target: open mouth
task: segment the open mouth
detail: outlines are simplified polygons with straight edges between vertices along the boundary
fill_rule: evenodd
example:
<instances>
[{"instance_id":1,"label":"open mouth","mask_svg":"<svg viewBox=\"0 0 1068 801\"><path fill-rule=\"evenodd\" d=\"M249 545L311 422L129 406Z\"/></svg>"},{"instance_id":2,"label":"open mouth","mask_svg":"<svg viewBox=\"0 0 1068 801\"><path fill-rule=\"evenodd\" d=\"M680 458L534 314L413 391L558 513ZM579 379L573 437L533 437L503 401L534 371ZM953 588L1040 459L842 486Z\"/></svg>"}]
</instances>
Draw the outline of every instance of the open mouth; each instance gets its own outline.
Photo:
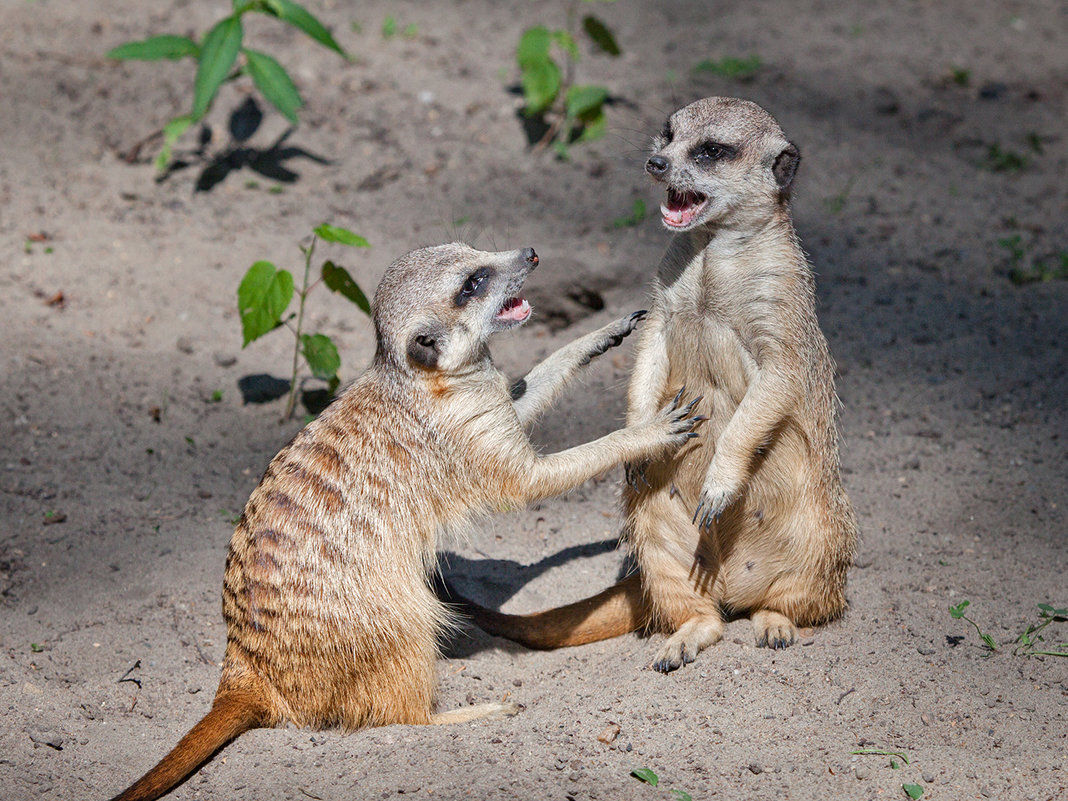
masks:
<instances>
[{"instance_id":1,"label":"open mouth","mask_svg":"<svg viewBox=\"0 0 1068 801\"><path fill-rule=\"evenodd\" d=\"M529 303L522 297L510 297L502 306L496 315L496 320L508 324L518 324L526 321L531 313L531 308Z\"/></svg>"},{"instance_id":2,"label":"open mouth","mask_svg":"<svg viewBox=\"0 0 1068 801\"><path fill-rule=\"evenodd\" d=\"M708 200L707 196L694 192L681 192L669 188L666 201L660 208L663 220L666 226L680 228L689 225L702 211Z\"/></svg>"}]
</instances>

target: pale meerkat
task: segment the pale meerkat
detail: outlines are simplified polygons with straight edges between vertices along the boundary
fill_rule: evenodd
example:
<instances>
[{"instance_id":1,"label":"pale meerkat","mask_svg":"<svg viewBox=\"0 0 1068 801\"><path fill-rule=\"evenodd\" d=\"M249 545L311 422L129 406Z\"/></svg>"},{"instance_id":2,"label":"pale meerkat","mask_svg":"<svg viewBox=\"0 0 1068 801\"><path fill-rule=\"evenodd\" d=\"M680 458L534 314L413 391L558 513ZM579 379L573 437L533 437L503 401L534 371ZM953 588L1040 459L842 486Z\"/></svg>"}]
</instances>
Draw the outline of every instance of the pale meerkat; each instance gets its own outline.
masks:
<instances>
[{"instance_id":1,"label":"pale meerkat","mask_svg":"<svg viewBox=\"0 0 1068 801\"><path fill-rule=\"evenodd\" d=\"M700 100L673 113L656 137L645 170L668 191L661 209L664 226L675 232L652 286L653 306L638 339L628 399L628 426L649 420L676 385L704 395L710 412L700 440L646 464L628 467L623 538L639 571L595 597L534 615L507 615L467 603L476 622L487 631L539 648L583 644L644 627L669 634L652 663L662 673L676 669L722 638L725 617L750 616L758 644L780 649L795 642L798 628L825 623L844 612L846 573L855 555L858 522L840 479L834 366L815 313L814 278L791 221L789 198L800 154L768 112L746 100L714 97Z\"/></svg>"},{"instance_id":2,"label":"pale meerkat","mask_svg":"<svg viewBox=\"0 0 1068 801\"><path fill-rule=\"evenodd\" d=\"M355 729L390 724L442 724L516 713L514 704L494 702L433 714L438 638L451 619L429 586L439 531L457 526L476 513L560 494L623 461L660 456L695 436L691 405L670 404L638 425L558 453L537 455L522 427L547 405L578 368L628 335L643 313L628 315L560 349L513 387L514 403L505 377L492 364L486 342L491 334L523 324L532 312L518 292L539 258L531 248L499 253L481 252L459 243L412 252L391 265L376 292L373 314L378 346L371 367L274 457L249 500L232 536L225 571L222 602L228 637L219 686L211 709L160 763L115 800L154 799L170 790L226 743L249 729L291 722L302 727Z\"/></svg>"}]
</instances>

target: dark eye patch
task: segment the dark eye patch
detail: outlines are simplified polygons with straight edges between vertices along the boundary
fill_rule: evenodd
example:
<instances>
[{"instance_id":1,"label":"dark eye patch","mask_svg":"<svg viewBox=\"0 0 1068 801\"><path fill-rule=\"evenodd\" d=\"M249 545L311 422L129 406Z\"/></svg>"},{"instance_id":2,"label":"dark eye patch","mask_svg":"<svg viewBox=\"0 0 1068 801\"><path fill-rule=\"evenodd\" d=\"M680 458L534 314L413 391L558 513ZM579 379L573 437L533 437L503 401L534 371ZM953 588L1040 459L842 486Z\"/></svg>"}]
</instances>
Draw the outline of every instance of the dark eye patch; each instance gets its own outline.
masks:
<instances>
[{"instance_id":1,"label":"dark eye patch","mask_svg":"<svg viewBox=\"0 0 1068 801\"><path fill-rule=\"evenodd\" d=\"M477 269L468 276L454 299L455 305L462 307L471 299L481 297L488 291L490 280L495 272L492 268L482 267Z\"/></svg>"},{"instance_id":2,"label":"dark eye patch","mask_svg":"<svg viewBox=\"0 0 1068 801\"><path fill-rule=\"evenodd\" d=\"M708 164L718 161L727 161L733 159L737 154L737 149L729 145L708 141L698 145L691 150L690 155L693 160L701 164Z\"/></svg>"}]
</instances>

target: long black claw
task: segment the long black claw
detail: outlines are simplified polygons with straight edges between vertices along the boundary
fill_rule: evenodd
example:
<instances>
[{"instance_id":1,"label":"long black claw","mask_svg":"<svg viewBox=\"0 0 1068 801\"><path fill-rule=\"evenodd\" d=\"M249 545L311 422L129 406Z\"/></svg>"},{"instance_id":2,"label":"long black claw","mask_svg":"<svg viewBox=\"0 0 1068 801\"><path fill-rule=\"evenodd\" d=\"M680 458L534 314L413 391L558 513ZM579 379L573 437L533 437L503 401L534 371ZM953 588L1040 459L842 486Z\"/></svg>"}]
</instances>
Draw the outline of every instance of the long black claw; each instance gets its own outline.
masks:
<instances>
[{"instance_id":1,"label":"long black claw","mask_svg":"<svg viewBox=\"0 0 1068 801\"><path fill-rule=\"evenodd\" d=\"M684 384L677 393L673 400L672 405L673 408L677 408L681 398L684 394L686 388Z\"/></svg>"},{"instance_id":2,"label":"long black claw","mask_svg":"<svg viewBox=\"0 0 1068 801\"><path fill-rule=\"evenodd\" d=\"M642 309L644 310L638 310L634 312L630 315L630 320L635 323L640 321L644 319L648 314L648 310Z\"/></svg>"},{"instance_id":3,"label":"long black claw","mask_svg":"<svg viewBox=\"0 0 1068 801\"><path fill-rule=\"evenodd\" d=\"M687 439L692 439L697 437L701 435L697 432L691 431L686 434Z\"/></svg>"},{"instance_id":4,"label":"long black claw","mask_svg":"<svg viewBox=\"0 0 1068 801\"><path fill-rule=\"evenodd\" d=\"M686 407L684 407L684 412L688 412L692 411L695 406L703 399L703 395L699 395L688 403Z\"/></svg>"},{"instance_id":5,"label":"long black claw","mask_svg":"<svg viewBox=\"0 0 1068 801\"><path fill-rule=\"evenodd\" d=\"M701 501L698 506L695 512L692 520L692 524L696 524L699 514L700 516L701 509L705 506L705 502Z\"/></svg>"}]
</instances>

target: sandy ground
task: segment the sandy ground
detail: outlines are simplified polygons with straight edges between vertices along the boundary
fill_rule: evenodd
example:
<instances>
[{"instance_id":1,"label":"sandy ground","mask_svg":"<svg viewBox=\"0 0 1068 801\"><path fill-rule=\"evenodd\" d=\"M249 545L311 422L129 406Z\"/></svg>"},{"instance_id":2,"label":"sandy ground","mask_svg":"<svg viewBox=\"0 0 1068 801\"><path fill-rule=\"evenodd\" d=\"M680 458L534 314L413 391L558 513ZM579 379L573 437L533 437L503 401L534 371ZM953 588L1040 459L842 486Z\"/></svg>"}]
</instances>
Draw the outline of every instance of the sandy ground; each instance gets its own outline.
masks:
<instances>
[{"instance_id":1,"label":"sandy ground","mask_svg":"<svg viewBox=\"0 0 1068 801\"><path fill-rule=\"evenodd\" d=\"M905 798L902 784L920 784L926 799L1051 799L1068 797L1068 659L1013 656L1011 642L1045 602L1068 605L1065 551L1068 281L1014 285L1004 239L1019 234L1024 265L1068 251L1068 8L1062 2L679 2L596 5L625 50L622 58L584 57L579 79L611 87L610 134L562 162L528 151L516 114L514 43L529 24L563 25L567 3L309 2L358 58L350 64L267 21L249 27L249 38L290 66L307 102L302 125L285 140L289 184L238 168L209 192L194 192L203 161L156 184L150 164L127 165L117 156L190 102L190 64L111 64L101 57L114 44L156 33L204 31L230 4L203 0L163 3L0 0L0 371L0 798L105 799L154 763L208 709L225 643L218 596L231 523L267 462L300 424L278 425L282 402L244 405L237 382L248 375L288 376L289 343L281 332L242 350L234 291L248 264L263 257L297 270L297 242L314 225L328 220L366 235L371 251L334 253L369 290L392 259L413 247L463 236L483 247L535 246L543 260L529 285L536 321L496 342L497 363L517 375L558 344L645 303L645 287L667 238L654 214L636 227L612 227L642 197L652 210L661 199L642 173L642 150L669 110L706 94L739 94L763 104L804 152L794 205L797 225L818 274L821 320L840 369L845 480L863 527L847 616L783 653L755 648L747 621L731 623L725 641L668 677L647 668L658 639L635 636L553 653L533 653L471 630L450 641L439 667L441 709L507 696L526 707L516 719L445 727L392 727L349 734L284 729L249 732L172 794L175 799L628 798L827 799ZM618 472L534 510L493 518L445 547L446 573L475 598L521 612L585 596L618 576ZM626 347L601 360L534 434L545 450L593 438L622 421L629 354ZM372 330L346 301L319 292L310 299L311 326L336 337L348 380L370 359ZM747 82L691 72L698 60L758 54L764 66ZM226 119L248 88L225 88L210 117L209 158L227 149ZM962 600L1003 649L992 656L947 607ZM262 153L286 131L272 111L247 146ZM991 146L1026 157L1021 169L990 170ZM379 31L389 15L418 34L384 39ZM902 758L851 755L861 747L907 752ZM657 772L658 788L631 777L635 767ZM610 723L621 728L612 744L597 739Z\"/></svg>"}]
</instances>

